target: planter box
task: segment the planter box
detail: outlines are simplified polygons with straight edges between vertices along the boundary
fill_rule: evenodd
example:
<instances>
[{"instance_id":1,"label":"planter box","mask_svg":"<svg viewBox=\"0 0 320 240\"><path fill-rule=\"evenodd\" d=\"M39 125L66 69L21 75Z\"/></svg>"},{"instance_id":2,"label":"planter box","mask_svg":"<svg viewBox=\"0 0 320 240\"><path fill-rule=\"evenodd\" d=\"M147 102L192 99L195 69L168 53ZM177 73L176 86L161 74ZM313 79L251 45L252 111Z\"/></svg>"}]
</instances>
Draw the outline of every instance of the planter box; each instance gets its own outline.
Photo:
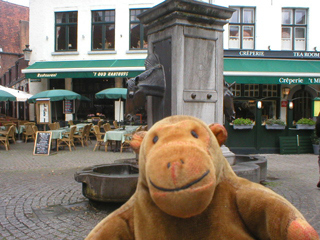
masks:
<instances>
[{"instance_id":1,"label":"planter box","mask_svg":"<svg viewBox=\"0 0 320 240\"><path fill-rule=\"evenodd\" d=\"M315 129L315 125L311 125L301 124L297 124L296 127L297 129L306 130L314 130Z\"/></svg>"},{"instance_id":2,"label":"planter box","mask_svg":"<svg viewBox=\"0 0 320 240\"><path fill-rule=\"evenodd\" d=\"M266 129L275 130L284 130L286 126L284 125L274 124L272 125L265 125Z\"/></svg>"},{"instance_id":3,"label":"planter box","mask_svg":"<svg viewBox=\"0 0 320 240\"><path fill-rule=\"evenodd\" d=\"M234 130L235 129L242 130L253 129L253 126L255 125L233 125Z\"/></svg>"}]
</instances>

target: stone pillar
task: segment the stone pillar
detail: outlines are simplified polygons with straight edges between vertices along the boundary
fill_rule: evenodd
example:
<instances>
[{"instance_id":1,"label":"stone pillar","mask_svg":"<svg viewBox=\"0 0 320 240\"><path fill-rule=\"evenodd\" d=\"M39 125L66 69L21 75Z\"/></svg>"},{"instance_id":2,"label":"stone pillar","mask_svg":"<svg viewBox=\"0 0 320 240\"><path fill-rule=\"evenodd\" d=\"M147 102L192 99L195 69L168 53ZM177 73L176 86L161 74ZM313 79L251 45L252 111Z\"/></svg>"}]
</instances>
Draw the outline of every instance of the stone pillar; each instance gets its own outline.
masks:
<instances>
[{"instance_id":1,"label":"stone pillar","mask_svg":"<svg viewBox=\"0 0 320 240\"><path fill-rule=\"evenodd\" d=\"M115 80L115 88L123 88L122 78L118 77L116 77Z\"/></svg>"},{"instance_id":2,"label":"stone pillar","mask_svg":"<svg viewBox=\"0 0 320 240\"><path fill-rule=\"evenodd\" d=\"M166 86L166 90L165 97L161 99L156 97L148 97L148 125L151 126L155 122L167 116L174 115L191 115L199 118L208 123L223 123L223 27L232 15L234 10L227 8L192 0L167 0L139 15L139 19L145 26L148 36L148 52L157 54L165 70Z\"/></svg>"},{"instance_id":3,"label":"stone pillar","mask_svg":"<svg viewBox=\"0 0 320 240\"><path fill-rule=\"evenodd\" d=\"M223 123L223 27L231 16L234 10L228 8L191 0L167 0L139 15L139 19L145 26L148 36L148 53L154 53L158 55L160 62L164 67L166 82L166 90L164 98L152 97L148 96L148 126L152 126L157 121L167 116L176 115L189 115L197 117L201 119L208 124L213 123ZM222 146L222 152L232 166L235 161L235 155L226 146Z\"/></svg>"}]
</instances>

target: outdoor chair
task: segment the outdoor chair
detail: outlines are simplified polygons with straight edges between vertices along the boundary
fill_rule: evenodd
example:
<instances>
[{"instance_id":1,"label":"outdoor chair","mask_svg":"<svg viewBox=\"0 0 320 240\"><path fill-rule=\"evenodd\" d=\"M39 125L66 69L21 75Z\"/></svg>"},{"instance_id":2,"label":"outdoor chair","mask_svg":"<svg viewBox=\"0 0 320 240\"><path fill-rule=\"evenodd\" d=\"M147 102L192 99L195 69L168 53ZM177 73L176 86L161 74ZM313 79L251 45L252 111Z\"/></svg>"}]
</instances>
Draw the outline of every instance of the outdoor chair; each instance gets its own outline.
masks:
<instances>
[{"instance_id":1,"label":"outdoor chair","mask_svg":"<svg viewBox=\"0 0 320 240\"><path fill-rule=\"evenodd\" d=\"M124 142L121 143L120 152L121 154L123 150L124 149L129 149L131 148L130 143L132 139L132 134L125 134L125 136L124 134L125 138Z\"/></svg>"},{"instance_id":2,"label":"outdoor chair","mask_svg":"<svg viewBox=\"0 0 320 240\"><path fill-rule=\"evenodd\" d=\"M53 123L56 125L56 129L60 129L61 127L60 128L60 123L58 122Z\"/></svg>"},{"instance_id":3,"label":"outdoor chair","mask_svg":"<svg viewBox=\"0 0 320 240\"><path fill-rule=\"evenodd\" d=\"M49 124L48 125L50 130L56 130L57 128L56 124L55 123L51 123Z\"/></svg>"},{"instance_id":4,"label":"outdoor chair","mask_svg":"<svg viewBox=\"0 0 320 240\"><path fill-rule=\"evenodd\" d=\"M10 132L14 131L14 125L12 125L8 128L10 129L6 132L8 133L1 133L4 135L0 135L0 144L3 144L8 152L9 148L10 150L9 141L9 136Z\"/></svg>"},{"instance_id":5,"label":"outdoor chair","mask_svg":"<svg viewBox=\"0 0 320 240\"><path fill-rule=\"evenodd\" d=\"M36 139L36 134L38 130L38 127L36 125L32 125L32 127L34 135L34 139Z\"/></svg>"},{"instance_id":6,"label":"outdoor chair","mask_svg":"<svg viewBox=\"0 0 320 240\"><path fill-rule=\"evenodd\" d=\"M119 127L116 120L114 121L113 122L114 128L116 129L120 128Z\"/></svg>"},{"instance_id":7,"label":"outdoor chair","mask_svg":"<svg viewBox=\"0 0 320 240\"><path fill-rule=\"evenodd\" d=\"M103 146L105 147L105 152L107 152L108 142L105 143L104 140L104 133L101 133L100 130L99 126L95 125L94 127L93 125L93 129L96 137L96 143L94 148L93 151L95 151L98 146L99 151L100 149L100 147Z\"/></svg>"},{"instance_id":8,"label":"outdoor chair","mask_svg":"<svg viewBox=\"0 0 320 240\"><path fill-rule=\"evenodd\" d=\"M69 126L75 125L74 124L73 120L69 120L68 123Z\"/></svg>"},{"instance_id":9,"label":"outdoor chair","mask_svg":"<svg viewBox=\"0 0 320 240\"><path fill-rule=\"evenodd\" d=\"M85 143L86 146L88 146L88 144L86 140L86 133L87 129L89 126L90 125L85 125L82 131L78 133L81 133L77 135L74 135L74 142L77 143L75 142L80 142L83 148Z\"/></svg>"},{"instance_id":10,"label":"outdoor chair","mask_svg":"<svg viewBox=\"0 0 320 240\"><path fill-rule=\"evenodd\" d=\"M110 131L111 131L111 125L109 123L105 123L104 125L103 123L103 128L105 132Z\"/></svg>"},{"instance_id":11,"label":"outdoor chair","mask_svg":"<svg viewBox=\"0 0 320 240\"><path fill-rule=\"evenodd\" d=\"M69 151L72 151L71 147L73 146L76 151L76 148L74 144L74 135L76 128L76 126L72 126L70 129L70 133L66 136L64 136L60 139L57 139L57 151L59 151L59 147L63 147L63 150L65 146L67 146L69 147Z\"/></svg>"},{"instance_id":12,"label":"outdoor chair","mask_svg":"<svg viewBox=\"0 0 320 240\"><path fill-rule=\"evenodd\" d=\"M16 125L15 124L11 125L8 129L8 138L10 142L10 140L13 141L13 143L16 143Z\"/></svg>"},{"instance_id":13,"label":"outdoor chair","mask_svg":"<svg viewBox=\"0 0 320 240\"><path fill-rule=\"evenodd\" d=\"M25 141L26 144L28 140L29 139L33 139L34 141L35 137L33 129L33 125L31 124L26 124L25 126L25 130L22 134L23 137Z\"/></svg>"},{"instance_id":14,"label":"outdoor chair","mask_svg":"<svg viewBox=\"0 0 320 240\"><path fill-rule=\"evenodd\" d=\"M93 124L91 122L90 125L89 123L85 133L85 139L87 140L85 140L88 144L89 140L91 145L92 143L90 136L92 134L94 136L95 136L93 131L91 134L91 129Z\"/></svg>"}]
</instances>

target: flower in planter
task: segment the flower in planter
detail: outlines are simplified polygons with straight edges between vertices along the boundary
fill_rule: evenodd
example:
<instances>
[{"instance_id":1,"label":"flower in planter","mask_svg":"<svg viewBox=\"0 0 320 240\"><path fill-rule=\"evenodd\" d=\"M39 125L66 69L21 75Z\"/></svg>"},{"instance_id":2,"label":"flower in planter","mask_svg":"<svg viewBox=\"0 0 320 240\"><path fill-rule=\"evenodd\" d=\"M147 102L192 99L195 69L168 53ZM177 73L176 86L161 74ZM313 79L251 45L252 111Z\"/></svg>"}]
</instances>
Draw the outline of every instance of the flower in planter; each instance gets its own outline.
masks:
<instances>
[{"instance_id":1,"label":"flower in planter","mask_svg":"<svg viewBox=\"0 0 320 240\"><path fill-rule=\"evenodd\" d=\"M278 125L285 126L285 122L284 121L280 119L275 119L274 118L266 120L266 125Z\"/></svg>"},{"instance_id":2,"label":"flower in planter","mask_svg":"<svg viewBox=\"0 0 320 240\"><path fill-rule=\"evenodd\" d=\"M247 118L247 119L242 118L238 118L233 121L233 125L253 125L254 123L252 120Z\"/></svg>"},{"instance_id":3,"label":"flower in planter","mask_svg":"<svg viewBox=\"0 0 320 240\"><path fill-rule=\"evenodd\" d=\"M90 118L96 116L93 114L88 114L87 117Z\"/></svg>"},{"instance_id":4,"label":"flower in planter","mask_svg":"<svg viewBox=\"0 0 320 240\"><path fill-rule=\"evenodd\" d=\"M306 118L302 118L295 123L298 124L311 125L309 126L315 125L315 121L311 119Z\"/></svg>"}]
</instances>

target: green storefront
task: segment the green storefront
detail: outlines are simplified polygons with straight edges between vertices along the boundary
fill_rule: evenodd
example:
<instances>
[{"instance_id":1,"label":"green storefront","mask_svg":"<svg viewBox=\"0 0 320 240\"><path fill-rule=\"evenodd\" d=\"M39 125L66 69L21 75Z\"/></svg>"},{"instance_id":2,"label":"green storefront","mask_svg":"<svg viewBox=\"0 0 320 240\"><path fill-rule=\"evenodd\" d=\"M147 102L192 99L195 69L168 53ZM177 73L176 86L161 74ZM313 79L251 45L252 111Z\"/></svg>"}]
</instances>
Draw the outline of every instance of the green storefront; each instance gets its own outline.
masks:
<instances>
[{"instance_id":1,"label":"green storefront","mask_svg":"<svg viewBox=\"0 0 320 240\"><path fill-rule=\"evenodd\" d=\"M236 153L301 153L312 152L312 146L310 137L313 132L312 130L297 130L294 124L301 118L314 118L314 100L318 95L320 88L320 54L316 52L272 51L225 51L224 68L224 77L226 82L231 83L236 83L233 89L236 118L249 118L256 123L251 130L237 130L233 129L233 125L226 121L224 126L228 129L229 137L226 144L230 149ZM286 128L283 130L268 130L265 126L265 121L271 118L281 119L286 122ZM257 102L262 102L262 108L257 108ZM292 104L293 102L293 109L289 108ZM287 146L290 142L291 146Z\"/></svg>"}]
</instances>

